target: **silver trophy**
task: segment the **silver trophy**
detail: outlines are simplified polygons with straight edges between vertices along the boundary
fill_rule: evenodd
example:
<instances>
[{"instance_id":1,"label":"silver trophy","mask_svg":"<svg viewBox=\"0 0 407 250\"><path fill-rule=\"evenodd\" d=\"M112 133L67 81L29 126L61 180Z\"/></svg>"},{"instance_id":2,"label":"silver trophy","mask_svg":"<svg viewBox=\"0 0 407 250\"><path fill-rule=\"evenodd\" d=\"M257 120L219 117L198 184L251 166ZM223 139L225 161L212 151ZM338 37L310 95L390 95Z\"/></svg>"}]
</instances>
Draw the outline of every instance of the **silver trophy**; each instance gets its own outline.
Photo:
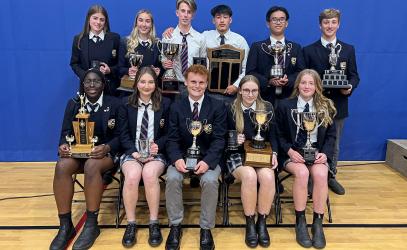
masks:
<instances>
[{"instance_id":1,"label":"silver trophy","mask_svg":"<svg viewBox=\"0 0 407 250\"><path fill-rule=\"evenodd\" d=\"M285 45L280 42L277 43L268 45L266 43L262 43L261 45L261 49L267 54L273 57L274 63L271 68L270 71L270 78L281 78L284 76L286 55L287 56L291 52L292 48L292 44L290 43L285 44ZM275 90L275 95L280 95L282 92L282 88L281 86L277 86ZM282 62L278 62L280 57L284 57L283 58Z\"/></svg>"},{"instance_id":2,"label":"silver trophy","mask_svg":"<svg viewBox=\"0 0 407 250\"><path fill-rule=\"evenodd\" d=\"M137 53L130 53L129 56L129 62L132 67L139 67L142 63L143 59L143 55L141 55ZM135 76L129 76L130 81L135 79Z\"/></svg>"},{"instance_id":3,"label":"silver trophy","mask_svg":"<svg viewBox=\"0 0 407 250\"><path fill-rule=\"evenodd\" d=\"M296 126L300 129L306 131L307 137L306 143L304 147L300 149L300 153L303 157L307 166L313 165L316 158L317 149L313 147L311 142L310 137L311 132L320 127L327 116L327 113L324 109L319 112L299 112L298 109L291 109L291 116Z\"/></svg>"},{"instance_id":4,"label":"silver trophy","mask_svg":"<svg viewBox=\"0 0 407 250\"><path fill-rule=\"evenodd\" d=\"M192 120L188 118L186 120L186 124L188 131L192 134L193 138L193 142L190 148L187 149L187 153L185 162L186 164L186 169L190 171L194 171L194 169L197 164L199 159L201 158L199 146L196 145L196 142L197 136L201 134L204 130L204 125L206 124L206 120L204 120L204 122Z\"/></svg>"},{"instance_id":5,"label":"silver trophy","mask_svg":"<svg viewBox=\"0 0 407 250\"><path fill-rule=\"evenodd\" d=\"M323 77L322 82L324 88L351 88L351 86L348 82L347 77L345 74L346 66L346 62L339 63L341 68L340 70L335 69L339 59L342 46L342 45L338 43L334 46L332 45L330 46L329 63L331 66L329 70L325 70L324 73Z\"/></svg>"},{"instance_id":6,"label":"silver trophy","mask_svg":"<svg viewBox=\"0 0 407 250\"><path fill-rule=\"evenodd\" d=\"M252 121L256 126L257 128L257 132L256 136L253 137L250 146L253 148L258 149L262 149L266 148L266 145L265 140L261 135L260 133L262 129L265 130L268 128L270 122L274 115L272 106L270 103L266 102L264 108L256 110L250 110L250 111L249 115Z\"/></svg>"},{"instance_id":7,"label":"silver trophy","mask_svg":"<svg viewBox=\"0 0 407 250\"><path fill-rule=\"evenodd\" d=\"M140 155L141 160L143 160L147 159L150 155L150 140L146 139L137 139L136 142L136 146Z\"/></svg>"},{"instance_id":8,"label":"silver trophy","mask_svg":"<svg viewBox=\"0 0 407 250\"><path fill-rule=\"evenodd\" d=\"M175 57L177 57L180 53L182 49L182 44L169 43L167 42L157 41L157 46L163 58L165 58L173 62L174 62ZM163 77L163 81L178 81L176 74L173 68L172 69L168 69L164 72Z\"/></svg>"}]
</instances>

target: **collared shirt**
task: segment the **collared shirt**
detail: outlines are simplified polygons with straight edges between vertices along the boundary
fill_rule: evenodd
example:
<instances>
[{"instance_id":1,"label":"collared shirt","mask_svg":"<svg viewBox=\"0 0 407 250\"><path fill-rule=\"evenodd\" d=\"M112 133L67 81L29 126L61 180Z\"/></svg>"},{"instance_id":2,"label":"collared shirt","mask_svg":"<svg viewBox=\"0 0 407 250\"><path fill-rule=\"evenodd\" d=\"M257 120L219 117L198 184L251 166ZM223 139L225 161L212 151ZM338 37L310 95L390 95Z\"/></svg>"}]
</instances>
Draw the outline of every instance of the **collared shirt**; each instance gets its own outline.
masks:
<instances>
[{"instance_id":1,"label":"collared shirt","mask_svg":"<svg viewBox=\"0 0 407 250\"><path fill-rule=\"evenodd\" d=\"M305 106L308 102L309 108L309 112L315 112L315 108L313 103L313 99L312 99L307 102L299 96L298 97L297 106L298 112L303 112L305 108ZM315 128L310 134L310 139L311 143L317 142L317 140L318 130L316 126ZM297 135L299 131L299 130L298 126L297 129ZM297 124L299 121L297 116L297 118Z\"/></svg>"},{"instance_id":2,"label":"collared shirt","mask_svg":"<svg viewBox=\"0 0 407 250\"><path fill-rule=\"evenodd\" d=\"M275 45L277 41L280 41L284 46L285 44L285 37L284 37L280 40L275 39L274 37L270 36L270 39L271 45Z\"/></svg>"},{"instance_id":3,"label":"collared shirt","mask_svg":"<svg viewBox=\"0 0 407 250\"><path fill-rule=\"evenodd\" d=\"M189 96L188 97L191 109L191 112L193 112L194 108L194 103L197 102L198 102L198 114L200 114L200 112L202 105L203 100L205 96L204 94L200 99L196 101L194 100Z\"/></svg>"},{"instance_id":4,"label":"collared shirt","mask_svg":"<svg viewBox=\"0 0 407 250\"><path fill-rule=\"evenodd\" d=\"M253 102L253 104L249 107L244 106L243 103L241 103L241 107L243 111L243 112L249 109L252 109L254 112L256 109L256 102L257 101Z\"/></svg>"},{"instance_id":5,"label":"collared shirt","mask_svg":"<svg viewBox=\"0 0 407 250\"><path fill-rule=\"evenodd\" d=\"M94 34L91 30L89 33L89 39L93 40L96 44L97 40L96 37L93 36L98 36L101 40L102 41L104 40L105 36L105 34L103 30L99 33L99 35Z\"/></svg>"},{"instance_id":6,"label":"collared shirt","mask_svg":"<svg viewBox=\"0 0 407 250\"><path fill-rule=\"evenodd\" d=\"M85 108L87 109L89 113L92 112L92 110L90 110L90 109L87 104L88 104L88 103L92 105L93 104L99 104L99 106L94 110L93 111L96 112L102 107L103 103L103 92L102 92L100 97L99 98L96 103L95 103L92 103L86 96L85 101Z\"/></svg>"},{"instance_id":7,"label":"collared shirt","mask_svg":"<svg viewBox=\"0 0 407 250\"><path fill-rule=\"evenodd\" d=\"M196 31L191 27L186 38L188 46L188 67L193 64L193 57L206 57L206 46L205 39L202 34ZM182 73L181 57L181 51L179 51L178 57L174 61L173 67L175 71L178 80L182 82L186 82ZM178 44L182 44L183 35L182 37L178 25L174 30L170 39L162 38L163 42L169 42Z\"/></svg>"},{"instance_id":8,"label":"collared shirt","mask_svg":"<svg viewBox=\"0 0 407 250\"><path fill-rule=\"evenodd\" d=\"M150 47L152 43L150 39L144 40L143 40L140 38L138 38L138 41L140 45L143 45L143 41L145 43L146 42L150 43L149 44Z\"/></svg>"},{"instance_id":9,"label":"collared shirt","mask_svg":"<svg viewBox=\"0 0 407 250\"><path fill-rule=\"evenodd\" d=\"M321 38L321 42L324 47L327 47L328 44L331 43L335 46L337 42L337 39L336 36L334 40L330 42L331 41L328 41L322 37Z\"/></svg>"},{"instance_id":10,"label":"collared shirt","mask_svg":"<svg viewBox=\"0 0 407 250\"><path fill-rule=\"evenodd\" d=\"M149 106L147 107L148 119L148 127L147 138L151 141L155 140L154 139L154 112L152 108L152 102L151 100L148 102ZM140 138L141 126L144 113L145 109L145 106L141 104L148 104L143 102L139 99L139 103L137 115L137 121L136 136L136 140Z\"/></svg>"},{"instance_id":11,"label":"collared shirt","mask_svg":"<svg viewBox=\"0 0 407 250\"><path fill-rule=\"evenodd\" d=\"M245 75L247 59L249 52L249 47L247 42L244 37L234 32L233 33L230 29L224 34L225 38L225 44L228 44L233 46L234 47L245 50L244 51L244 57L242 63L242 70L238 78L233 84L237 87L238 87L241 80L244 76ZM210 30L208 31L204 31L202 34L205 38L207 48L215 48L220 46L221 37L220 36L221 34L216 30Z\"/></svg>"}]
</instances>

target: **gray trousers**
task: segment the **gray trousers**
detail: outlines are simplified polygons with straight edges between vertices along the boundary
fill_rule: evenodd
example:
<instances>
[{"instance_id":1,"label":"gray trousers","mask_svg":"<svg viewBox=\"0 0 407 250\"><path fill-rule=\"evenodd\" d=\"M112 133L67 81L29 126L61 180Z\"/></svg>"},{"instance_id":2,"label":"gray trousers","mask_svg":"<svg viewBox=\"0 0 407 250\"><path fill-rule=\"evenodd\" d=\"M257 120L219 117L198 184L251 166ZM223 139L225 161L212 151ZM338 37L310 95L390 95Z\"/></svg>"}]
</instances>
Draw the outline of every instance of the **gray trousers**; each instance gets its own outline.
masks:
<instances>
[{"instance_id":1,"label":"gray trousers","mask_svg":"<svg viewBox=\"0 0 407 250\"><path fill-rule=\"evenodd\" d=\"M340 142L344 125L345 118L341 118L343 119L334 119L336 127L336 139L333 157L332 162L331 170L335 175L337 172L337 162L339 157L340 147Z\"/></svg>"},{"instance_id":2,"label":"gray trousers","mask_svg":"<svg viewBox=\"0 0 407 250\"><path fill-rule=\"evenodd\" d=\"M213 170L209 170L204 174L200 176L201 196L200 228L205 229L211 229L215 227L215 220L218 197L218 185L219 187L218 179L221 172L219 165ZM172 165L170 165L167 170L166 187L165 193L166 197L166 207L169 219L169 225L177 225L182 223L184 215L184 210L182 192L182 185L184 177L184 174L180 172Z\"/></svg>"}]
</instances>

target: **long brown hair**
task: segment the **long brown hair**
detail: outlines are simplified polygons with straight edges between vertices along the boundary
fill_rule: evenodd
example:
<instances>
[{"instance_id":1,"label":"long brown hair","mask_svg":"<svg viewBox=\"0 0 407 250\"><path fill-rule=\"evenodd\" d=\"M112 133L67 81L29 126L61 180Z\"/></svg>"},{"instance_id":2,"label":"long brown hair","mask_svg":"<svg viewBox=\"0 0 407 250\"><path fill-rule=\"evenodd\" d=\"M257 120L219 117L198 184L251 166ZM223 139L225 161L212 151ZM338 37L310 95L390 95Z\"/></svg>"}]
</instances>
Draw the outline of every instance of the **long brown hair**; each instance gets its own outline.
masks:
<instances>
[{"instance_id":1,"label":"long brown hair","mask_svg":"<svg viewBox=\"0 0 407 250\"><path fill-rule=\"evenodd\" d=\"M96 13L101 13L105 18L104 31L105 33L110 32L110 27L108 14L106 10L103 6L99 5L94 5L90 7L87 13L83 29L79 35L78 43L77 44L77 48L80 49L80 42L83 37L87 34L89 34L90 30L89 21L91 16Z\"/></svg>"},{"instance_id":2,"label":"long brown hair","mask_svg":"<svg viewBox=\"0 0 407 250\"><path fill-rule=\"evenodd\" d=\"M238 93L236 98L232 104L231 107L232 113L235 118L235 122L236 128L239 134L244 132L244 121L243 110L241 106L242 104L242 94ZM251 75L245 75L241 80L239 84L239 88L238 92L240 92L242 89L243 84L250 81L255 82L258 87L259 92L260 90L260 85L259 81L255 76ZM261 98L260 93L259 93L255 102L256 102L256 108L257 110L261 110L265 108L266 104L266 102Z\"/></svg>"},{"instance_id":3,"label":"long brown hair","mask_svg":"<svg viewBox=\"0 0 407 250\"><path fill-rule=\"evenodd\" d=\"M137 88L137 84L140 80L141 78L144 74L148 74L153 77L155 86L155 89L151 96L152 107L153 111L156 111L160 109L162 98L161 90L159 88L158 83L157 76L155 72L151 67L147 66L139 69L136 74L134 83L133 87L134 91L132 95L129 96L128 100L128 104L136 108L139 106L139 92Z\"/></svg>"},{"instance_id":4,"label":"long brown hair","mask_svg":"<svg viewBox=\"0 0 407 250\"><path fill-rule=\"evenodd\" d=\"M323 122L323 125L326 127L333 123L333 118L336 114L336 109L334 105L333 101L323 95L322 82L319 75L315 70L311 69L303 69L298 75L295 82L293 91L290 98L294 98L299 96L299 92L298 88L302 78L305 75L309 75L313 78L315 85L315 92L313 96L313 102L317 113L323 111L327 111L328 113Z\"/></svg>"},{"instance_id":5,"label":"long brown hair","mask_svg":"<svg viewBox=\"0 0 407 250\"><path fill-rule=\"evenodd\" d=\"M152 46L156 39L156 34L153 16L150 10L143 9L139 11L138 11L134 21L133 28L130 34L127 38L127 50L126 57L129 57L130 53L134 53L136 48L139 44L139 31L137 27L137 21L140 14L144 13L150 16L151 22L152 27L149 33L149 38L151 41L150 47Z\"/></svg>"}]
</instances>

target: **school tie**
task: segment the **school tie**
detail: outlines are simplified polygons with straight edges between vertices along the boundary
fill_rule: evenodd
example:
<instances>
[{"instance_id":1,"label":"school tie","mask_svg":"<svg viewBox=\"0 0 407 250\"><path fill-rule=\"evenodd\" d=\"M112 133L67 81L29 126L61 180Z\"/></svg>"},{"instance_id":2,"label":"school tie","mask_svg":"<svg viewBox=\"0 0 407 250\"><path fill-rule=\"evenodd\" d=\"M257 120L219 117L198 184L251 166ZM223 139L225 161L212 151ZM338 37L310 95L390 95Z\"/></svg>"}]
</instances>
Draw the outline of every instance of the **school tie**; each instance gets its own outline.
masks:
<instances>
[{"instance_id":1,"label":"school tie","mask_svg":"<svg viewBox=\"0 0 407 250\"><path fill-rule=\"evenodd\" d=\"M93 37L94 39L92 40L96 43L99 43L101 40L102 39L98 36L94 35Z\"/></svg>"},{"instance_id":2,"label":"school tie","mask_svg":"<svg viewBox=\"0 0 407 250\"><path fill-rule=\"evenodd\" d=\"M280 54L278 57L278 65L284 65L284 54ZM276 44L280 46L281 46L283 45L281 41L277 41Z\"/></svg>"},{"instance_id":3,"label":"school tie","mask_svg":"<svg viewBox=\"0 0 407 250\"><path fill-rule=\"evenodd\" d=\"M305 146L307 139L307 132L305 130L301 129L299 129L299 132L298 132L296 141L297 147L302 148ZM306 104L303 112L309 112L309 105L307 102Z\"/></svg>"},{"instance_id":4,"label":"school tie","mask_svg":"<svg viewBox=\"0 0 407 250\"><path fill-rule=\"evenodd\" d=\"M142 41L142 46L144 47L148 47L150 43L147 41Z\"/></svg>"},{"instance_id":5,"label":"school tie","mask_svg":"<svg viewBox=\"0 0 407 250\"><path fill-rule=\"evenodd\" d=\"M99 108L99 104L97 103L91 104L93 103L88 102L87 104L87 108L89 112L89 113L93 113L97 112Z\"/></svg>"},{"instance_id":6,"label":"school tie","mask_svg":"<svg viewBox=\"0 0 407 250\"><path fill-rule=\"evenodd\" d=\"M148 109L149 104L145 104L143 103L141 104L145 107L142 119L140 134L140 140L147 140L148 136L148 126L149 122Z\"/></svg>"},{"instance_id":7,"label":"school tie","mask_svg":"<svg viewBox=\"0 0 407 250\"><path fill-rule=\"evenodd\" d=\"M181 53L181 58L182 74L183 72L184 74L188 67L188 46L187 39L186 39L189 34L190 33L184 34L182 34L182 32L179 33L183 36L182 41L182 48L183 46Z\"/></svg>"},{"instance_id":8,"label":"school tie","mask_svg":"<svg viewBox=\"0 0 407 250\"><path fill-rule=\"evenodd\" d=\"M198 111L198 107L199 103L197 102L196 101L193 105L194 108L192 114L192 119L196 121L197 120L198 120L199 115Z\"/></svg>"},{"instance_id":9,"label":"school tie","mask_svg":"<svg viewBox=\"0 0 407 250\"><path fill-rule=\"evenodd\" d=\"M225 43L225 37L223 34L219 36L220 38L220 45L224 45Z\"/></svg>"}]
</instances>

